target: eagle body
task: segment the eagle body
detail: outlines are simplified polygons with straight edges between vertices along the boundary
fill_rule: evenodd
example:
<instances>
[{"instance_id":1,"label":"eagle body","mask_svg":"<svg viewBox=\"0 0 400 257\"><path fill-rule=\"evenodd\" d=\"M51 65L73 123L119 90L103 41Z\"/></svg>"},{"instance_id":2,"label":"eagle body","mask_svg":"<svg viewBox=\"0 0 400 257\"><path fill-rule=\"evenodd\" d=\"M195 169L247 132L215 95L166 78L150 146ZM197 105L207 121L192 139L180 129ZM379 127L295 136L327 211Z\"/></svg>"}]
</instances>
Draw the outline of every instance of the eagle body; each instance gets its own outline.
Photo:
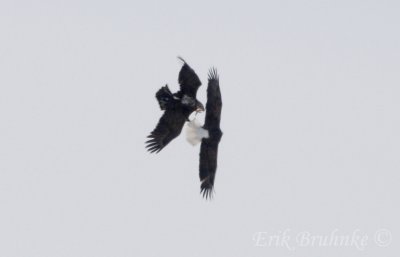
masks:
<instances>
[{"instance_id":1,"label":"eagle body","mask_svg":"<svg viewBox=\"0 0 400 257\"><path fill-rule=\"evenodd\" d=\"M186 121L189 121L189 115L195 111L203 111L204 109L203 104L196 99L197 90L201 86L201 82L194 70L181 58L178 58L183 61L183 65L179 73L178 80L181 89L176 93L172 93L167 85L159 89L155 95L160 107L164 112L155 129L150 134L148 137L149 139L146 143L147 150L152 153L158 153L170 142L180 134Z\"/></svg>"},{"instance_id":2,"label":"eagle body","mask_svg":"<svg viewBox=\"0 0 400 257\"><path fill-rule=\"evenodd\" d=\"M218 160L218 147L223 134L220 127L222 104L221 94L219 84L219 77L215 69L211 69L209 73L208 82L207 94L206 115L203 129L208 131L208 137L202 138L200 150L200 156L199 173L201 184L201 192L203 193L203 197L211 199L213 190Z\"/></svg>"}]
</instances>

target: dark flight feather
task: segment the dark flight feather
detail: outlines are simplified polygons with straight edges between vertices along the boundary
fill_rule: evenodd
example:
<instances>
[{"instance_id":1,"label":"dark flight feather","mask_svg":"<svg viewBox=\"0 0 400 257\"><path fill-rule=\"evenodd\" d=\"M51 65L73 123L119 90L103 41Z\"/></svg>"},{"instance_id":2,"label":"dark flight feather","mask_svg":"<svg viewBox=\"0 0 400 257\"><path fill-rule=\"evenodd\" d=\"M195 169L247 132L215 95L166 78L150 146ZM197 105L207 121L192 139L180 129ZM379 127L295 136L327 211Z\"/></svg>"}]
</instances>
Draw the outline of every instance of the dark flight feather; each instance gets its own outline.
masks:
<instances>
[{"instance_id":1,"label":"dark flight feather","mask_svg":"<svg viewBox=\"0 0 400 257\"><path fill-rule=\"evenodd\" d=\"M181 111L177 111L175 108L170 110L166 110L160 119L155 129L151 133L148 137L149 139L146 143L146 147L149 152L153 153L157 153L161 151L165 146L180 134L186 119L185 115Z\"/></svg>"},{"instance_id":2,"label":"dark flight feather","mask_svg":"<svg viewBox=\"0 0 400 257\"><path fill-rule=\"evenodd\" d=\"M205 123L203 127L204 129L208 130L209 135L208 139L203 137L200 150L200 168L199 166L201 185L201 194L207 199L212 197L217 166L218 150L218 146L222 136L222 132L220 128L220 124L222 104L221 95L219 84L219 77L215 68L211 68L209 72L208 78L207 99Z\"/></svg>"},{"instance_id":3,"label":"dark flight feather","mask_svg":"<svg viewBox=\"0 0 400 257\"><path fill-rule=\"evenodd\" d=\"M192 68L188 65L184 59L180 57L178 57L183 63L182 69L180 70L178 78L178 81L180 85L180 94L185 95L185 94L191 97L195 98L197 93L198 88L201 86L201 82L199 78Z\"/></svg>"}]
</instances>

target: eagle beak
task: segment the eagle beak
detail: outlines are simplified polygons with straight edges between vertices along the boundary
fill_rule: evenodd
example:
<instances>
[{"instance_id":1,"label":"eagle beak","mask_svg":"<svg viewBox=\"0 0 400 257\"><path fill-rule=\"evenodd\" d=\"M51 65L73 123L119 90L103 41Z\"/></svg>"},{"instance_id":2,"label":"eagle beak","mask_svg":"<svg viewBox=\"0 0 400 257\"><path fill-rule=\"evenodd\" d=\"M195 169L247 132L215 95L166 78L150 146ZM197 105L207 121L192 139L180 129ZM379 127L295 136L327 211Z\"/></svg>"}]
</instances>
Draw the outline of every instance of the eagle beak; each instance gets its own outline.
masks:
<instances>
[{"instance_id":1,"label":"eagle beak","mask_svg":"<svg viewBox=\"0 0 400 257\"><path fill-rule=\"evenodd\" d=\"M205 111L204 107L201 103L197 106L196 113L200 113Z\"/></svg>"},{"instance_id":2,"label":"eagle beak","mask_svg":"<svg viewBox=\"0 0 400 257\"><path fill-rule=\"evenodd\" d=\"M196 109L196 113L199 113L204 112L204 108L200 107Z\"/></svg>"}]
</instances>

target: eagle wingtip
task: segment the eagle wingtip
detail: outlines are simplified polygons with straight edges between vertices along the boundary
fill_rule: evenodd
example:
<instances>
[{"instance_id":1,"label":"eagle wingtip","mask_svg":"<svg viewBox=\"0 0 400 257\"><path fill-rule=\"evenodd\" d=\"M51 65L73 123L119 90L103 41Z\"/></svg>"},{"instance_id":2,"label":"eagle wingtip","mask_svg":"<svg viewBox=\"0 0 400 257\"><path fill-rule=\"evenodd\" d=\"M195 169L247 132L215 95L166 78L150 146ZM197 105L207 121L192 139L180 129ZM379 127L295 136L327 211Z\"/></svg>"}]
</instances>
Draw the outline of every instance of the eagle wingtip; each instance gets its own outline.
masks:
<instances>
[{"instance_id":1,"label":"eagle wingtip","mask_svg":"<svg viewBox=\"0 0 400 257\"><path fill-rule=\"evenodd\" d=\"M212 200L215 191L214 188L213 182L214 181L210 180L210 176L202 181L201 186L200 194L202 194L203 198L205 198L207 200Z\"/></svg>"},{"instance_id":2,"label":"eagle wingtip","mask_svg":"<svg viewBox=\"0 0 400 257\"><path fill-rule=\"evenodd\" d=\"M214 191L213 188L202 188L200 192L201 195L202 193L202 197L207 200L212 200L214 195Z\"/></svg>"},{"instance_id":3,"label":"eagle wingtip","mask_svg":"<svg viewBox=\"0 0 400 257\"><path fill-rule=\"evenodd\" d=\"M188 63L180 56L177 56L178 59L184 63L182 64L184 64Z\"/></svg>"},{"instance_id":4,"label":"eagle wingtip","mask_svg":"<svg viewBox=\"0 0 400 257\"><path fill-rule=\"evenodd\" d=\"M160 152L161 151L163 147L156 141L154 135L150 135L146 138L150 138L150 140L148 140L145 142L146 146L145 146L147 151L150 153L156 153L156 154Z\"/></svg>"},{"instance_id":5,"label":"eagle wingtip","mask_svg":"<svg viewBox=\"0 0 400 257\"><path fill-rule=\"evenodd\" d=\"M214 67L213 67L209 69L208 78L209 82L211 80L217 80L217 81L219 80L219 76L216 68Z\"/></svg>"}]
</instances>

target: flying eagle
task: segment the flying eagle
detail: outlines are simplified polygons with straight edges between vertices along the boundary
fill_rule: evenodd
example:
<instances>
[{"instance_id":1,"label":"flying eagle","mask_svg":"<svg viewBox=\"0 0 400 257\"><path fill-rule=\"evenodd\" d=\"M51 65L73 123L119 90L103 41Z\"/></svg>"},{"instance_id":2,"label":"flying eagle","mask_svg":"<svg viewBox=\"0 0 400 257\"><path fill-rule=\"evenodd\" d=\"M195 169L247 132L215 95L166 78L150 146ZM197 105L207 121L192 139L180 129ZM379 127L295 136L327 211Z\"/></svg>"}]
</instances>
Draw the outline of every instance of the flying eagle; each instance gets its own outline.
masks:
<instances>
[{"instance_id":1,"label":"flying eagle","mask_svg":"<svg viewBox=\"0 0 400 257\"><path fill-rule=\"evenodd\" d=\"M201 86L201 82L199 78L192 68L180 57L177 57L184 63L179 73L178 80L180 86L180 90L173 94L170 90L167 85L158 90L155 96L158 101L160 107L164 112L155 129L150 134L148 137L149 139L146 143L147 150L152 153L158 153L170 142L180 134L185 123L188 119L191 113L204 111L204 105L196 99L197 90Z\"/></svg>"},{"instance_id":2,"label":"flying eagle","mask_svg":"<svg viewBox=\"0 0 400 257\"><path fill-rule=\"evenodd\" d=\"M219 77L215 67L209 70L208 79L206 113L205 122L202 127L193 120L189 124L187 132L187 140L194 145L197 143L201 142L200 153L200 157L199 174L201 182L201 189L200 193L207 199L212 197L216 171L217 167L218 147L220 141L223 133L220 128L220 124L222 104L221 95L219 84Z\"/></svg>"}]
</instances>

